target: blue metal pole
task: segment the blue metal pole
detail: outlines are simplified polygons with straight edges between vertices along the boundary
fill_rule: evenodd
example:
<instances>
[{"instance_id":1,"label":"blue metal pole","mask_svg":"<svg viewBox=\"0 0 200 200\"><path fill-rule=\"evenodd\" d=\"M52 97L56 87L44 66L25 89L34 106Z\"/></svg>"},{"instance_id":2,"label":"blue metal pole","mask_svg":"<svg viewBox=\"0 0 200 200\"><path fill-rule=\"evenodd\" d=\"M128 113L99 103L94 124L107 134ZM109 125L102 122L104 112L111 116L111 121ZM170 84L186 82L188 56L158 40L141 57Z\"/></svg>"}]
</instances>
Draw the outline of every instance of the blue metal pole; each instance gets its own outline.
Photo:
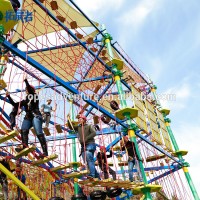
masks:
<instances>
[{"instance_id":1,"label":"blue metal pole","mask_svg":"<svg viewBox=\"0 0 200 200\"><path fill-rule=\"evenodd\" d=\"M99 96L97 100L98 103L100 100L110 87L112 84L113 82L112 79L103 91ZM86 114L86 118L88 116L93 109L93 107L90 107L90 108Z\"/></svg>"},{"instance_id":2,"label":"blue metal pole","mask_svg":"<svg viewBox=\"0 0 200 200\"><path fill-rule=\"evenodd\" d=\"M92 68L97 58L101 52L104 47L104 45L102 46L101 47L94 59L88 70L86 72L82 78L84 80L88 74L89 72ZM81 85L81 83L80 83L77 88L78 90Z\"/></svg>"},{"instance_id":3,"label":"blue metal pole","mask_svg":"<svg viewBox=\"0 0 200 200\"><path fill-rule=\"evenodd\" d=\"M46 48L35 50L31 50L26 53L30 54L39 52L43 52L52 50L65 48L78 46L81 44L79 43L75 43L73 44L66 44L52 47ZM96 43L101 42L101 40L95 40L92 42ZM86 43L88 42L83 42L84 45L88 44Z\"/></svg>"}]
</instances>

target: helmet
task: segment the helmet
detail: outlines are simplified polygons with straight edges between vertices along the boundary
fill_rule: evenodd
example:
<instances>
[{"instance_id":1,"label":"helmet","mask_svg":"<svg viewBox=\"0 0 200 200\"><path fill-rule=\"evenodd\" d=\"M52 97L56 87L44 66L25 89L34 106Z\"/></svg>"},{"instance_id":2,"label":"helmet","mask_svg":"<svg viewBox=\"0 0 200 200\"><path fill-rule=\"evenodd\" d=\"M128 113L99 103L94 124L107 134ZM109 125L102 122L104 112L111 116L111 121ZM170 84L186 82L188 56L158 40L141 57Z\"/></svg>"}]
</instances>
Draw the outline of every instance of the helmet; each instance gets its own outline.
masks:
<instances>
[{"instance_id":1,"label":"helmet","mask_svg":"<svg viewBox=\"0 0 200 200\"><path fill-rule=\"evenodd\" d=\"M9 156L5 156L5 159L11 159L13 157Z\"/></svg>"},{"instance_id":2,"label":"helmet","mask_svg":"<svg viewBox=\"0 0 200 200\"><path fill-rule=\"evenodd\" d=\"M84 115L80 115L79 114L78 119L81 118L85 121L86 121L86 117Z\"/></svg>"},{"instance_id":3,"label":"helmet","mask_svg":"<svg viewBox=\"0 0 200 200\"><path fill-rule=\"evenodd\" d=\"M104 146L100 146L100 150L106 150L106 147Z\"/></svg>"}]
</instances>

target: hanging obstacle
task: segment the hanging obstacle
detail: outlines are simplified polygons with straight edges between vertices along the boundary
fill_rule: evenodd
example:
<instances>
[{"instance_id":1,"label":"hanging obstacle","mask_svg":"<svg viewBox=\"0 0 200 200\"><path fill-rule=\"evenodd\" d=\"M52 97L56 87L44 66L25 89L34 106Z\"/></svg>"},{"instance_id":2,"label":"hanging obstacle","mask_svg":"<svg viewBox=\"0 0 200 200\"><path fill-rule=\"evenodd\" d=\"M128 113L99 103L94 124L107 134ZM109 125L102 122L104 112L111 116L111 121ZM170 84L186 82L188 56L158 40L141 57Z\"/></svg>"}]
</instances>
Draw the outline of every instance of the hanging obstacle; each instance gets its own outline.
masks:
<instances>
[{"instance_id":1,"label":"hanging obstacle","mask_svg":"<svg viewBox=\"0 0 200 200\"><path fill-rule=\"evenodd\" d=\"M122 189L120 188L110 188L108 189L107 190L107 196L111 198L117 197L118 196L122 193Z\"/></svg>"},{"instance_id":2,"label":"hanging obstacle","mask_svg":"<svg viewBox=\"0 0 200 200\"><path fill-rule=\"evenodd\" d=\"M58 10L58 5L56 1L51 1L50 3L52 10Z\"/></svg>"},{"instance_id":3,"label":"hanging obstacle","mask_svg":"<svg viewBox=\"0 0 200 200\"><path fill-rule=\"evenodd\" d=\"M93 42L94 42L92 37L91 37L89 38L88 38L86 42L88 43L86 44L93 44Z\"/></svg>"},{"instance_id":4,"label":"hanging obstacle","mask_svg":"<svg viewBox=\"0 0 200 200\"><path fill-rule=\"evenodd\" d=\"M78 39L82 39L83 37L83 35L77 32L76 34L75 32L75 34Z\"/></svg>"},{"instance_id":5,"label":"hanging obstacle","mask_svg":"<svg viewBox=\"0 0 200 200\"><path fill-rule=\"evenodd\" d=\"M71 29L75 29L79 26L77 26L77 22L76 21L72 21L71 23L70 21L70 25Z\"/></svg>"},{"instance_id":6,"label":"hanging obstacle","mask_svg":"<svg viewBox=\"0 0 200 200\"><path fill-rule=\"evenodd\" d=\"M91 191L90 196L91 200L105 200L106 198L106 192L100 190L97 190L92 192Z\"/></svg>"},{"instance_id":7,"label":"hanging obstacle","mask_svg":"<svg viewBox=\"0 0 200 200\"><path fill-rule=\"evenodd\" d=\"M119 109L119 105L118 104L116 101L112 100L110 103L110 107L114 110L115 110L115 111Z\"/></svg>"},{"instance_id":8,"label":"hanging obstacle","mask_svg":"<svg viewBox=\"0 0 200 200\"><path fill-rule=\"evenodd\" d=\"M101 115L101 119L105 124L109 124L109 123L111 120L107 115L103 114Z\"/></svg>"},{"instance_id":9,"label":"hanging obstacle","mask_svg":"<svg viewBox=\"0 0 200 200\"><path fill-rule=\"evenodd\" d=\"M0 3L0 26L1 26L0 30L3 26L3 31L4 33L2 34L7 34L18 22L14 20L10 20L6 21L5 14L6 16L6 11L14 12L12 13L15 14L15 11L14 11L12 6L9 0L1 0Z\"/></svg>"},{"instance_id":10,"label":"hanging obstacle","mask_svg":"<svg viewBox=\"0 0 200 200\"><path fill-rule=\"evenodd\" d=\"M78 195L73 195L71 199L72 200L87 200L87 196L83 194L76 194Z\"/></svg>"}]
</instances>

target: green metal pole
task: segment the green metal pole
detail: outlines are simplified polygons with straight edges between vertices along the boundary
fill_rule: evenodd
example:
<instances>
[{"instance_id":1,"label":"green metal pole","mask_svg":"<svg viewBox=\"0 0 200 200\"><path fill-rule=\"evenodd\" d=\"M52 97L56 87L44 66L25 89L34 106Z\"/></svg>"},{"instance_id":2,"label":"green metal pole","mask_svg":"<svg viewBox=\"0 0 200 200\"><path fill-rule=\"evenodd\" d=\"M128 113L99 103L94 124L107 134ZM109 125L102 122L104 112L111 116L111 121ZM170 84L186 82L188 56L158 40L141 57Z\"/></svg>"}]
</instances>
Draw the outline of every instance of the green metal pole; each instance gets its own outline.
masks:
<instances>
[{"instance_id":1,"label":"green metal pole","mask_svg":"<svg viewBox=\"0 0 200 200\"><path fill-rule=\"evenodd\" d=\"M72 150L73 158L73 162L77 162L76 147L76 140L74 137L72 140ZM70 102L70 106L71 108L70 112L71 120L74 121L75 121L74 108L73 104L73 100L71 98ZM79 190L78 181L78 179L76 178L74 178L74 194L77 195ZM77 166L76 163L73 167L74 171L77 171Z\"/></svg>"},{"instance_id":2,"label":"green metal pole","mask_svg":"<svg viewBox=\"0 0 200 200\"><path fill-rule=\"evenodd\" d=\"M107 33L104 23L101 27L102 30L104 30L103 32L106 37L104 39L105 47L106 45L108 51L109 57L110 62L112 60L114 56L113 57L112 47L110 43L110 42L112 39L112 37ZM116 83L117 87L121 92L122 93L118 95L120 95L120 101L123 106L124 104L124 103L122 95L124 91L123 91L121 86L120 85L121 81L120 83L120 78ZM121 167L120 168L123 173L122 174L124 180L126 180L125 174L124 171L124 167L123 166ZM119 162L121 159L122 158L118 158ZM126 106L126 101L125 104ZM116 139L115 137L114 139Z\"/></svg>"},{"instance_id":3,"label":"green metal pole","mask_svg":"<svg viewBox=\"0 0 200 200\"><path fill-rule=\"evenodd\" d=\"M137 127L132 121L130 117L130 113L126 113L126 118L128 119L128 123L129 127L128 134L131 141L134 142L136 148L136 152L139 158L139 163L140 169L145 185L147 185L148 184L142 161L139 150L138 145L136 140L135 131L137 128ZM120 102L122 109L127 107L126 98L125 100L125 95L124 91L122 87L121 78L123 75L124 74L120 71L122 70L118 70L116 65L114 64L113 63L112 69L114 73L114 78L117 88L120 99ZM110 42L111 42L112 38L106 31L107 30L104 30L105 36L104 41L106 46L108 50L108 54L110 55L110 59L113 59L113 54ZM145 188L144 191L145 196L145 200L152 200L152 198L149 190ZM105 29L105 26L102 26L103 29Z\"/></svg>"},{"instance_id":4,"label":"green metal pole","mask_svg":"<svg viewBox=\"0 0 200 200\"><path fill-rule=\"evenodd\" d=\"M192 193L195 200L200 200L200 199L197 192L192 180L192 179L190 175L188 170L189 164L186 162L184 162L183 170L186 177L188 183L190 187ZM180 151L179 150L179 148L173 133L171 129L170 124L171 120L168 118L166 118L166 114L164 112L163 114L166 125L167 130L173 145L176 152ZM184 161L183 157L182 156L181 152L179 153L177 153L177 155L179 159L179 160Z\"/></svg>"},{"instance_id":5,"label":"green metal pole","mask_svg":"<svg viewBox=\"0 0 200 200\"><path fill-rule=\"evenodd\" d=\"M168 118L166 118L166 116L165 112L163 112L163 116L166 124L166 128L169 135L172 143L175 150L176 153L177 151L177 155L179 159L180 160L184 162L184 164L183 170L185 175L191 191L195 200L199 200L199 198L198 194L194 185L191 177L188 171L189 164L186 161L185 163L183 158L181 152L179 152L179 148L173 133L171 128L170 125L171 120ZM157 87L154 85L152 89L152 91L154 98L156 101L157 105L161 106L160 105L160 103L157 97L156 92Z\"/></svg>"}]
</instances>

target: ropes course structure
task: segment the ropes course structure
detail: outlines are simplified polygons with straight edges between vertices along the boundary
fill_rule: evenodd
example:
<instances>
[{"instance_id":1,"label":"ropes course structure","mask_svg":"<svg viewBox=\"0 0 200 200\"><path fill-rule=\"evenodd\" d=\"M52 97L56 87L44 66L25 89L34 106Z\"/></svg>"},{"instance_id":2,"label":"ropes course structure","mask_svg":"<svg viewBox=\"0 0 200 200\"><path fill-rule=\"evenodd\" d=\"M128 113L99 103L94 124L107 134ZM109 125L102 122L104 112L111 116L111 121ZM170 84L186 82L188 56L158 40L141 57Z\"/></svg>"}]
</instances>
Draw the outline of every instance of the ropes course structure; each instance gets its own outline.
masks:
<instances>
[{"instance_id":1,"label":"ropes course structure","mask_svg":"<svg viewBox=\"0 0 200 200\"><path fill-rule=\"evenodd\" d=\"M136 65L117 42L113 43L113 38L106 30L105 26L88 18L78 6L71 0L67 2L63 0L23 0L20 7L16 1L0 0L0 54L1 58L0 71L0 97L1 101L0 114L0 155L3 160L0 164L0 172L6 175L8 182L9 199L15 199L18 193L18 199L43 199L47 200L70 199L76 200L83 199L114 199L118 200L133 199L179 199L183 200L200 199L188 171L189 164L182 157L187 154L187 150L180 150L170 126L171 121L168 117L170 110L163 108L158 99L156 91L157 87L153 83ZM10 170L3 163L4 161L9 163Z\"/></svg>"}]
</instances>

